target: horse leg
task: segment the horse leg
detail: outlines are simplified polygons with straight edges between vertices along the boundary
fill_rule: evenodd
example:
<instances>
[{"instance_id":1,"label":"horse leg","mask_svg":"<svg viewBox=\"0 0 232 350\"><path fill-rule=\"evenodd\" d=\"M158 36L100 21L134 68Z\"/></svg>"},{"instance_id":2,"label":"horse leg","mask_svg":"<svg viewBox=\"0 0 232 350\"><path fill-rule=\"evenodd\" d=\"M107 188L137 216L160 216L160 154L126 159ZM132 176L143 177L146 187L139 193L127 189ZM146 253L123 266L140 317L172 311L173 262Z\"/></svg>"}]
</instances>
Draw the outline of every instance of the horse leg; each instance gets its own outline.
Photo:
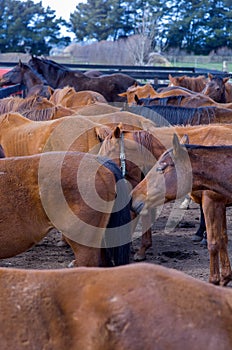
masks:
<instances>
[{"instance_id":1,"label":"horse leg","mask_svg":"<svg viewBox=\"0 0 232 350\"><path fill-rule=\"evenodd\" d=\"M78 267L82 266L91 267L98 267L101 265L101 261L100 248L90 247L83 245L80 244L70 239L66 236L65 235L65 239L68 244L69 244L73 251L75 259L67 266L72 267Z\"/></svg>"},{"instance_id":2,"label":"horse leg","mask_svg":"<svg viewBox=\"0 0 232 350\"><path fill-rule=\"evenodd\" d=\"M227 249L228 245L227 225L226 220L226 208L224 205L224 211L222 205L222 215L220 216L222 224L221 243L220 252L221 272L221 279L220 284L223 286L227 285L232 279L232 274L230 262Z\"/></svg>"},{"instance_id":3,"label":"horse leg","mask_svg":"<svg viewBox=\"0 0 232 350\"><path fill-rule=\"evenodd\" d=\"M192 241L196 242L200 242L204 238L204 234L206 231L206 226L205 222L204 213L202 208L202 204L200 204L200 225L196 233L194 235L193 234Z\"/></svg>"},{"instance_id":4,"label":"horse leg","mask_svg":"<svg viewBox=\"0 0 232 350\"><path fill-rule=\"evenodd\" d=\"M151 217L151 213L149 210L147 214L142 216L141 221L142 226L142 230L141 245L139 249L135 254L134 257L134 261L142 261L146 259L146 252L152 245L152 235L151 226L150 228L152 221ZM149 223L149 227L144 233L144 228L146 228Z\"/></svg>"},{"instance_id":5,"label":"horse leg","mask_svg":"<svg viewBox=\"0 0 232 350\"><path fill-rule=\"evenodd\" d=\"M202 200L202 205L206 223L208 244L208 249L210 257L210 273L209 282L219 286L220 282L220 278L219 257L219 251L221 256L221 260L223 264L228 259L227 246L226 241L222 242L222 233L225 229L224 224L225 219L221 220L221 218L224 218L225 212L225 204L221 201L215 199L215 196L211 198L211 196L206 194L209 191L205 191ZM223 270L225 274L226 266L223 265ZM221 247L223 244L223 249L221 254Z\"/></svg>"}]
</instances>

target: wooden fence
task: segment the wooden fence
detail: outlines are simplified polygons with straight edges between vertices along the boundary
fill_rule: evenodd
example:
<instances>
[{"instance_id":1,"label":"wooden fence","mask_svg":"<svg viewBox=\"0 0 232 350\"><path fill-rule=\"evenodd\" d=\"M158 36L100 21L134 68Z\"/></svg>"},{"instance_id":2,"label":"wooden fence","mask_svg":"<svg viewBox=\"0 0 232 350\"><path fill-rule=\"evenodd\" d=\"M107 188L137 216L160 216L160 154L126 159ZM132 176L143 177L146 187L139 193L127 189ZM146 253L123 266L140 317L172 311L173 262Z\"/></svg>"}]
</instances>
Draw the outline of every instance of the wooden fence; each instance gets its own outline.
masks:
<instances>
[{"instance_id":1,"label":"wooden fence","mask_svg":"<svg viewBox=\"0 0 232 350\"><path fill-rule=\"evenodd\" d=\"M213 70L209 70L191 67L179 67L149 66L131 66L109 65L80 64L67 64L63 63L64 66L72 70L78 70L82 72L89 70L97 70L105 74L120 73L127 74L136 79L142 83L144 83L148 81L152 83L155 89L160 87L167 86L169 80L168 78L169 74L174 76L178 76L187 75L192 77L200 75L204 75L206 76L210 73L226 77L232 78L232 74L221 71ZM15 66L19 62L0 62L0 68L6 68L10 69ZM0 89L0 98L10 95L12 90L8 90L14 87L8 88ZM18 86L18 91L22 91L22 85ZM9 91L8 95L7 95L7 91Z\"/></svg>"}]
</instances>

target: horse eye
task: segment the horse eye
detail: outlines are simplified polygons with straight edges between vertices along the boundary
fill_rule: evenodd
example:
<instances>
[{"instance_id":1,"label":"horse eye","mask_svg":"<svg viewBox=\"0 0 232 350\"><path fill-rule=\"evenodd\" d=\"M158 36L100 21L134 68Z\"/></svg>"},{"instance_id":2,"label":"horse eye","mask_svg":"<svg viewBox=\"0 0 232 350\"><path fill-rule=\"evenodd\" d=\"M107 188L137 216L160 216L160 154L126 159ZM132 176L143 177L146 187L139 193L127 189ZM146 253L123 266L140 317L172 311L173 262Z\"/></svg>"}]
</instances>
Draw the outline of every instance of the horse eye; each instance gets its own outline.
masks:
<instances>
[{"instance_id":1,"label":"horse eye","mask_svg":"<svg viewBox=\"0 0 232 350\"><path fill-rule=\"evenodd\" d=\"M157 172L163 173L166 168L168 165L167 163L161 163L156 169Z\"/></svg>"}]
</instances>

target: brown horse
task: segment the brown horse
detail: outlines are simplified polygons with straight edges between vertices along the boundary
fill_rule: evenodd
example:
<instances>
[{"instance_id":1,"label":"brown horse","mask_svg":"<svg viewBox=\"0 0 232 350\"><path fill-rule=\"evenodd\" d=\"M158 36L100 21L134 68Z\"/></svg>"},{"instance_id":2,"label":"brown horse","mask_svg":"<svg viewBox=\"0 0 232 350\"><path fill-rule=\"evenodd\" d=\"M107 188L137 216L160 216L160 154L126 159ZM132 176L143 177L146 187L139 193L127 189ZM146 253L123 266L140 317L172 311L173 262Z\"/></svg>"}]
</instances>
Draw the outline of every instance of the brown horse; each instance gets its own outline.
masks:
<instances>
[{"instance_id":1,"label":"brown horse","mask_svg":"<svg viewBox=\"0 0 232 350\"><path fill-rule=\"evenodd\" d=\"M23 63L19 59L19 63L12 69L3 75L0 81L0 86L7 85L18 84L18 83L26 85L26 97L37 95L42 96L48 98L53 94L53 90L48 84L44 77L40 75L35 71L27 64Z\"/></svg>"},{"instance_id":2,"label":"brown horse","mask_svg":"<svg viewBox=\"0 0 232 350\"><path fill-rule=\"evenodd\" d=\"M49 151L65 151L69 150L74 151L88 152L91 151L97 153L100 145L100 138L105 137L99 134L104 133L108 134L111 130L110 128L101 124L93 122L87 118L70 116L48 121L33 121L28 119L17 113L8 113L0 116L0 143L4 150L7 157L14 156L20 156L29 155Z\"/></svg>"},{"instance_id":3,"label":"brown horse","mask_svg":"<svg viewBox=\"0 0 232 350\"><path fill-rule=\"evenodd\" d=\"M205 87L202 92L204 94L211 97L214 101L221 103L227 103L232 102L232 86L229 82L228 84L229 77L225 78L218 76L210 74L208 74L208 82L207 82Z\"/></svg>"},{"instance_id":4,"label":"brown horse","mask_svg":"<svg viewBox=\"0 0 232 350\"><path fill-rule=\"evenodd\" d=\"M183 76L179 76L173 77L170 73L169 75L169 82L170 80L169 86L180 86L196 92L202 92L206 85L207 79L204 75L202 75L195 77L190 77L185 75Z\"/></svg>"},{"instance_id":5,"label":"brown horse","mask_svg":"<svg viewBox=\"0 0 232 350\"><path fill-rule=\"evenodd\" d=\"M132 206L137 213L141 212L143 206L146 214L146 208L155 207L177 198L181 197L189 192L193 192L193 197L198 196L202 192L202 204L205 217L207 231L208 247L210 255L210 276L209 281L212 283L225 285L232 280L232 276L230 262L227 249L228 240L226 226L226 206L232 203L231 171L232 163L232 146L188 146L184 147L179 144L178 137L174 134L173 143L173 149L167 151L162 155L157 163L150 171L145 178L132 192ZM221 275L219 267L219 256L221 264Z\"/></svg>"},{"instance_id":6,"label":"brown horse","mask_svg":"<svg viewBox=\"0 0 232 350\"><path fill-rule=\"evenodd\" d=\"M48 99L37 95L24 98L23 98L15 96L13 98L12 96L1 99L0 108L0 114L2 114L10 112L19 112L19 113L25 110L40 109L44 109L54 107L53 103L48 101Z\"/></svg>"},{"instance_id":7,"label":"brown horse","mask_svg":"<svg viewBox=\"0 0 232 350\"><path fill-rule=\"evenodd\" d=\"M84 153L74 152L46 152L46 153L28 156L2 158L0 162L0 179L2 214L2 219L0 223L0 234L1 247L0 258L10 257L25 251L38 242L54 227L64 234L66 240L72 248L75 256L75 266L84 266L117 265L129 262L129 254L128 247L130 234L129 229L130 214L128 202L128 196L124 198L118 194L119 190L127 193L126 183L120 181L121 188L116 184L121 178L120 170L111 162L96 156ZM116 210L116 203L123 210ZM114 202L116 197L120 199L118 203ZM101 260L100 253L104 254ZM114 214L110 215L113 209Z\"/></svg>"},{"instance_id":8,"label":"brown horse","mask_svg":"<svg viewBox=\"0 0 232 350\"><path fill-rule=\"evenodd\" d=\"M137 83L132 86L128 88L126 92L119 94L119 96L127 98L127 102L129 106L133 105L135 101L135 97L136 95L139 99L144 98L165 98L170 96L177 95L177 96L182 95L187 96L192 95L192 92L186 89L170 88L171 87L167 88L169 90L165 90L161 92L159 92L155 91L151 84L148 83L144 85L140 86Z\"/></svg>"},{"instance_id":9,"label":"brown horse","mask_svg":"<svg viewBox=\"0 0 232 350\"><path fill-rule=\"evenodd\" d=\"M231 350L232 346L232 294L231 290L211 285L193 278L173 269L169 269L151 264L140 263L127 266L116 267L112 269L87 268L52 270L43 271L0 268L0 322L5 326L0 328L1 350L15 349L19 350L40 348L45 349L68 350L87 349L101 350L112 349L117 350L128 349L139 350L170 349L174 350L187 349L191 350L204 349L216 350L220 349Z\"/></svg>"},{"instance_id":10,"label":"brown horse","mask_svg":"<svg viewBox=\"0 0 232 350\"><path fill-rule=\"evenodd\" d=\"M72 87L67 86L61 89L55 89L53 94L52 95L49 100L55 105L61 105L65 107L71 108L76 110L86 105L92 104L97 102L102 103L107 103L106 99L99 93L98 93L94 91L82 91L76 92L74 88Z\"/></svg>"},{"instance_id":11,"label":"brown horse","mask_svg":"<svg viewBox=\"0 0 232 350\"><path fill-rule=\"evenodd\" d=\"M56 105L58 106L53 106L48 108L40 109L32 109L22 110L21 109L20 114L27 118L31 120L38 121L51 120L61 118L67 116L75 115L76 113L74 109L64 107L61 105Z\"/></svg>"},{"instance_id":12,"label":"brown horse","mask_svg":"<svg viewBox=\"0 0 232 350\"><path fill-rule=\"evenodd\" d=\"M62 88L66 86L72 86L76 91L80 91L87 90L95 91L103 95L108 102L124 102L125 98L118 96L119 93L126 91L129 86L133 85L136 81L135 79L125 74L117 73L109 75L103 75L95 78L91 78L80 72L76 72L65 70L56 65L46 60L37 58L33 56L28 63L35 70L39 73L43 75L50 85L54 88Z\"/></svg>"},{"instance_id":13,"label":"brown horse","mask_svg":"<svg viewBox=\"0 0 232 350\"><path fill-rule=\"evenodd\" d=\"M188 134L188 140L192 143L196 143L204 145L218 145L231 144L232 136L232 124L227 124L223 125L215 124L216 125L184 126L179 126L155 128L154 127L148 131L132 131L124 130L120 127L115 128L114 132L108 135L101 146L99 154L106 156L114 160L119 165L121 165L120 155L123 148L125 156L125 165L127 178L131 183L132 187L135 187L141 180L141 173L146 174L154 165L163 152L172 146L172 138L175 132L179 136L180 140ZM146 250L152 246L152 239L150 227L151 225L151 221L149 217L143 218L142 216L143 228L141 246L134 256L134 260L144 260L146 257ZM200 202L200 198L196 201Z\"/></svg>"}]
</instances>

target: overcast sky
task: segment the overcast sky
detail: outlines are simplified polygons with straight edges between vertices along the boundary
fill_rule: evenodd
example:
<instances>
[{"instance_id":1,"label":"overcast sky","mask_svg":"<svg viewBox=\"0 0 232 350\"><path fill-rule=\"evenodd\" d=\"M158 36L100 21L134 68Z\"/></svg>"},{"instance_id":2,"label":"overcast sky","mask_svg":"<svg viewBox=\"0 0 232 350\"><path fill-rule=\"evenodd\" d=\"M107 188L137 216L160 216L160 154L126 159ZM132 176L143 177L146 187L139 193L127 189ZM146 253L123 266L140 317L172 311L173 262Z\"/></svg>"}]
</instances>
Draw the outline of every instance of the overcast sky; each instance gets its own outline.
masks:
<instances>
[{"instance_id":1,"label":"overcast sky","mask_svg":"<svg viewBox=\"0 0 232 350\"><path fill-rule=\"evenodd\" d=\"M45 8L50 7L51 9L56 11L56 15L58 18L61 17L66 20L68 21L70 16L70 13L74 12L74 11L76 7L79 3L84 3L87 1L85 0L41 0L42 2L42 6ZM69 32L67 32L65 28L61 31L63 35L71 36L72 40L75 36L75 35ZM33 0L35 4L36 3L40 2L40 0Z\"/></svg>"}]
</instances>

